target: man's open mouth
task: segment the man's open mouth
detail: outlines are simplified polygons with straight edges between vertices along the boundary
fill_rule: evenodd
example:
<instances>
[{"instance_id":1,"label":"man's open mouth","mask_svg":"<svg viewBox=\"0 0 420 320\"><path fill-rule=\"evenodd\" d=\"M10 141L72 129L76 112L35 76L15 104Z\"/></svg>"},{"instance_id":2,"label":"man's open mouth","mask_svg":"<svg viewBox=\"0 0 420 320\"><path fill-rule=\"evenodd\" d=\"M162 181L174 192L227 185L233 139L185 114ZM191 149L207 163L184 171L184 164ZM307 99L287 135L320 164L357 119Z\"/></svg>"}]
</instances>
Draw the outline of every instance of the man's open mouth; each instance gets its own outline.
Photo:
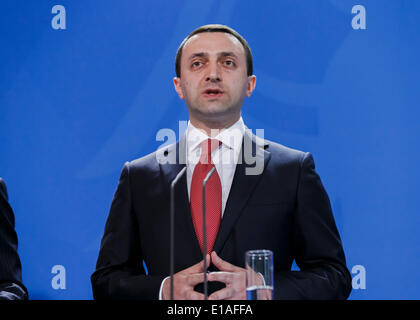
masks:
<instances>
[{"instance_id":1,"label":"man's open mouth","mask_svg":"<svg viewBox=\"0 0 420 320\"><path fill-rule=\"evenodd\" d=\"M217 97L222 95L223 93L224 92L220 89L216 88L209 88L204 91L204 95L208 97Z\"/></svg>"}]
</instances>

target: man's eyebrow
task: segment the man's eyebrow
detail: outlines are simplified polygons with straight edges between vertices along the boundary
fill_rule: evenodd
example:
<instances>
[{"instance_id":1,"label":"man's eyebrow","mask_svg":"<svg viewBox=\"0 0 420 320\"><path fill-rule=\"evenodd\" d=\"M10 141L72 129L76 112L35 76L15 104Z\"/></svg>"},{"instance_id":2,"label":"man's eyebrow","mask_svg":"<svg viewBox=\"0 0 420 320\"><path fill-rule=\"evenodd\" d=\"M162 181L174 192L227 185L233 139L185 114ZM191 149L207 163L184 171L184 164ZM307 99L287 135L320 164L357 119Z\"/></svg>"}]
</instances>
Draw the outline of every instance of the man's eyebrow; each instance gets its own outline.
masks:
<instances>
[{"instance_id":1,"label":"man's eyebrow","mask_svg":"<svg viewBox=\"0 0 420 320\"><path fill-rule=\"evenodd\" d=\"M229 57L227 56L232 57L238 59L237 55L235 53L231 52L222 52L218 54L219 56L224 57Z\"/></svg>"},{"instance_id":2,"label":"man's eyebrow","mask_svg":"<svg viewBox=\"0 0 420 320\"><path fill-rule=\"evenodd\" d=\"M193 54L189 56L188 60L191 60L197 57L203 57L208 56L208 54L203 52L198 52L200 53L193 53Z\"/></svg>"},{"instance_id":3,"label":"man's eyebrow","mask_svg":"<svg viewBox=\"0 0 420 320\"><path fill-rule=\"evenodd\" d=\"M217 54L219 55L217 56L222 57L232 57L236 59L238 59L237 55L233 52L221 52ZM188 60L191 60L198 57L207 57L208 55L208 53L202 52L197 52L199 53L194 53L189 56Z\"/></svg>"}]
</instances>

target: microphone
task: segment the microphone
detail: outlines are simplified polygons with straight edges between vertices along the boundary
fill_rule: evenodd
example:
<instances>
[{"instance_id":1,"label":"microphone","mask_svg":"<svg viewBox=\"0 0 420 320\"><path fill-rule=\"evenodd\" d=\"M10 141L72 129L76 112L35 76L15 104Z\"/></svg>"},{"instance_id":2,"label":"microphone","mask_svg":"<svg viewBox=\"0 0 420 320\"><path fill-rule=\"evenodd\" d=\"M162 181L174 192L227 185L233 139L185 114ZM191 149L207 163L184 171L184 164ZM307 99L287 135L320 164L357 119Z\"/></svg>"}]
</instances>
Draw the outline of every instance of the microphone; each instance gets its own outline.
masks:
<instances>
[{"instance_id":1,"label":"microphone","mask_svg":"<svg viewBox=\"0 0 420 320\"><path fill-rule=\"evenodd\" d=\"M203 249L204 271L204 294L205 300L208 300L208 294L207 273L207 264L206 260L207 250L207 243L206 222L206 200L205 195L206 185L208 181L217 168L213 167L206 176L204 180L203 179L202 192L203 200L202 202L203 206L202 210L203 214Z\"/></svg>"},{"instance_id":2,"label":"microphone","mask_svg":"<svg viewBox=\"0 0 420 320\"><path fill-rule=\"evenodd\" d=\"M175 186L182 176L186 171L187 167L185 166L177 175L171 184L170 197L170 299L173 300L174 298L173 287L174 265L174 236L175 230L174 232L175 226L174 228L175 220L175 202L174 204L175 198Z\"/></svg>"}]
</instances>

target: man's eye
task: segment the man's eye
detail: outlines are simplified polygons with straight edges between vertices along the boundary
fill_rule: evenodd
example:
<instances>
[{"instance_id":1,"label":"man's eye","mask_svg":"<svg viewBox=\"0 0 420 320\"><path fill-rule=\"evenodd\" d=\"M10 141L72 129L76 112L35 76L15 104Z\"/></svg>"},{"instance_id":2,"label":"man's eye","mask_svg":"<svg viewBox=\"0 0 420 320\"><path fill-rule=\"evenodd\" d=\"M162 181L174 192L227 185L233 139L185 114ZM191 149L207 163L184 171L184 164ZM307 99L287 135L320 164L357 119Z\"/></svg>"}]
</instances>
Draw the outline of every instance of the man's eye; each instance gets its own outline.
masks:
<instances>
[{"instance_id":1,"label":"man's eye","mask_svg":"<svg viewBox=\"0 0 420 320\"><path fill-rule=\"evenodd\" d=\"M227 60L223 63L225 63L225 65L229 66L233 66L236 64L231 60Z\"/></svg>"},{"instance_id":2,"label":"man's eye","mask_svg":"<svg viewBox=\"0 0 420 320\"><path fill-rule=\"evenodd\" d=\"M192 67L197 68L195 67L200 67L202 64L202 62L198 61L196 61L192 63Z\"/></svg>"}]
</instances>

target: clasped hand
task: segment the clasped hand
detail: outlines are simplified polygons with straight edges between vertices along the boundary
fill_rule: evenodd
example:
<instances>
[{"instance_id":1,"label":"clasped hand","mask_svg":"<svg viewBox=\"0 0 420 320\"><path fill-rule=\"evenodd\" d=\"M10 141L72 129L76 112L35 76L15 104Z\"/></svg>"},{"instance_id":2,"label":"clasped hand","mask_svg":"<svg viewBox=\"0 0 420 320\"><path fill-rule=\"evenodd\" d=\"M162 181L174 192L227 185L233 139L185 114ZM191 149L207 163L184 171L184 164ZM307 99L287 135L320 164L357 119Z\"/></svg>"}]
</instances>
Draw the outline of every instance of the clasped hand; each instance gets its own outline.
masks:
<instances>
[{"instance_id":1,"label":"clasped hand","mask_svg":"<svg viewBox=\"0 0 420 320\"><path fill-rule=\"evenodd\" d=\"M210 300L246 300L246 270L242 268L233 265L223 260L214 251L206 256L206 262L208 266L211 262L221 271L209 273L207 277L208 282L217 281L225 283L226 287L220 290L214 292L207 298ZM204 294L195 291L194 288L197 284L202 283L204 279L204 262L202 261L194 265L175 274L173 279L174 287L174 300L204 300ZM163 283L162 294L162 298L166 300L170 299L170 279L168 279Z\"/></svg>"}]
</instances>

